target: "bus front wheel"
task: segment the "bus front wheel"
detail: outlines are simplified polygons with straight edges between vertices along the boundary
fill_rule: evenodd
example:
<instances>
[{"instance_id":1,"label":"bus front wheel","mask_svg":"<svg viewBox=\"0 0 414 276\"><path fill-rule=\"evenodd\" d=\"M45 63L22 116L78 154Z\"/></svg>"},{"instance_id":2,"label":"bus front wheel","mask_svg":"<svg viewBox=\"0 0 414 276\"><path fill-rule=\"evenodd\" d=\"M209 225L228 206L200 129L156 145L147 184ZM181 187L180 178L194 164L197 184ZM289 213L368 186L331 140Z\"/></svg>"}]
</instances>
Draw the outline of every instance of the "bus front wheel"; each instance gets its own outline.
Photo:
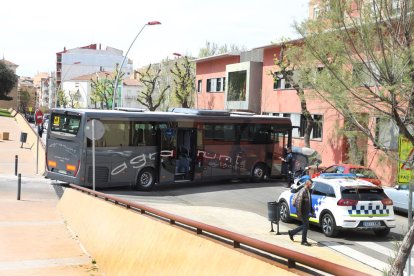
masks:
<instances>
[{"instance_id":1,"label":"bus front wheel","mask_svg":"<svg viewBox=\"0 0 414 276\"><path fill-rule=\"evenodd\" d=\"M139 174L137 178L136 187L137 190L141 190L148 191L152 189L155 183L155 173L154 169L150 168L144 168Z\"/></svg>"}]
</instances>

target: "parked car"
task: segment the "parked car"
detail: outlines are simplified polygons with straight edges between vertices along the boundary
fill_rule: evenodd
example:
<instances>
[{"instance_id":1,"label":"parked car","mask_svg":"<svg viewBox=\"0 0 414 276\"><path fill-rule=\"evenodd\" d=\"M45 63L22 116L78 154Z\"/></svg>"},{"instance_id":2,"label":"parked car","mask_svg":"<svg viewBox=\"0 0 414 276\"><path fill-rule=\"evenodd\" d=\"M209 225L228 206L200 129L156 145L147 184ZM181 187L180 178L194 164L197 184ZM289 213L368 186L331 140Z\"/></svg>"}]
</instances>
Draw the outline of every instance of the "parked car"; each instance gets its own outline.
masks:
<instances>
[{"instance_id":1,"label":"parked car","mask_svg":"<svg viewBox=\"0 0 414 276\"><path fill-rule=\"evenodd\" d=\"M49 119L45 119L43 122L43 124L42 124L44 129L48 129L49 123Z\"/></svg>"},{"instance_id":2,"label":"parked car","mask_svg":"<svg viewBox=\"0 0 414 276\"><path fill-rule=\"evenodd\" d=\"M390 187L384 188L384 190L388 197L393 200L394 204L394 209L401 212L408 213L409 187L408 183L403 185L397 185L393 187ZM412 202L412 209L414 213L414 202ZM414 197L414 192L413 195Z\"/></svg>"},{"instance_id":3,"label":"parked car","mask_svg":"<svg viewBox=\"0 0 414 276\"><path fill-rule=\"evenodd\" d=\"M50 118L50 113L45 113L43 116L43 121L49 120Z\"/></svg>"},{"instance_id":4,"label":"parked car","mask_svg":"<svg viewBox=\"0 0 414 276\"><path fill-rule=\"evenodd\" d=\"M324 234L329 237L334 237L338 234L339 230L351 229L366 230L374 231L377 236L387 236L391 228L396 227L393 206L393 201L385 194L383 189L367 181L357 178L353 175L337 175L323 174L318 177L313 179L313 185L310 191L313 213L309 220L310 223L320 226ZM297 219L296 208L292 203L294 194L300 190L303 185L283 192L278 199L280 208L280 217L283 222L289 222L293 219Z\"/></svg>"},{"instance_id":5,"label":"parked car","mask_svg":"<svg viewBox=\"0 0 414 276\"><path fill-rule=\"evenodd\" d=\"M26 120L30 123L34 123L35 121L34 114L28 113L26 113L25 116Z\"/></svg>"},{"instance_id":6,"label":"parked car","mask_svg":"<svg viewBox=\"0 0 414 276\"><path fill-rule=\"evenodd\" d=\"M348 164L337 164L330 166L323 170L312 175L313 178L316 177L321 174L326 173L352 174L355 174L356 177L370 182L375 185L380 186L381 186L381 182L373 171L369 168L363 166Z\"/></svg>"}]
</instances>

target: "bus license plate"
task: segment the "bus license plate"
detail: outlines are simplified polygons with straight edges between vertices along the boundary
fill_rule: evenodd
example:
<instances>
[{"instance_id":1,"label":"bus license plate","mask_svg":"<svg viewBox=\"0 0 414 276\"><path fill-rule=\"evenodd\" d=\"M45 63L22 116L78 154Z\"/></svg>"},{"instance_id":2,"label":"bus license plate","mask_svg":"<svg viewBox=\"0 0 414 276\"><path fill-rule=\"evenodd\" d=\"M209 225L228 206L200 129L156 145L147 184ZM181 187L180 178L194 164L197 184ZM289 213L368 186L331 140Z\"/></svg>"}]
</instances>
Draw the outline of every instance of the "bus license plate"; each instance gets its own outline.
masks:
<instances>
[{"instance_id":1,"label":"bus license plate","mask_svg":"<svg viewBox=\"0 0 414 276\"><path fill-rule=\"evenodd\" d=\"M365 221L364 223L363 221L363 226L366 227L376 227L381 226L381 223L378 221Z\"/></svg>"}]
</instances>

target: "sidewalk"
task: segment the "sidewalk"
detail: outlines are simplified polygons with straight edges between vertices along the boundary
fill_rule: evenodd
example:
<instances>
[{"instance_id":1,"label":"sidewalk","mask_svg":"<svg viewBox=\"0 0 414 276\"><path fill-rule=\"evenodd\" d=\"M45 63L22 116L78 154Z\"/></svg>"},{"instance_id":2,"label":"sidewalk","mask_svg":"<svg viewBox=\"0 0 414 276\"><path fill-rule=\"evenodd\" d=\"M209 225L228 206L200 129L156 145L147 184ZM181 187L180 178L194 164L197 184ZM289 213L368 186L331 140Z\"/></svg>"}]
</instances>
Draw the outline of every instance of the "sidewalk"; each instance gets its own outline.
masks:
<instances>
[{"instance_id":1,"label":"sidewalk","mask_svg":"<svg viewBox=\"0 0 414 276\"><path fill-rule=\"evenodd\" d=\"M59 199L50 180L46 180L40 175L36 175L35 164L36 160L27 144L22 145L19 141L21 131L15 119L13 118L0 117L0 132L9 132L9 140L0 140L0 211L0 271L0 275L102 275L93 264L91 259L74 236L68 230L63 219L56 208ZM15 174L15 155L18 155L18 173L22 174L21 189L21 200L17 200L17 178Z\"/></svg>"}]
</instances>

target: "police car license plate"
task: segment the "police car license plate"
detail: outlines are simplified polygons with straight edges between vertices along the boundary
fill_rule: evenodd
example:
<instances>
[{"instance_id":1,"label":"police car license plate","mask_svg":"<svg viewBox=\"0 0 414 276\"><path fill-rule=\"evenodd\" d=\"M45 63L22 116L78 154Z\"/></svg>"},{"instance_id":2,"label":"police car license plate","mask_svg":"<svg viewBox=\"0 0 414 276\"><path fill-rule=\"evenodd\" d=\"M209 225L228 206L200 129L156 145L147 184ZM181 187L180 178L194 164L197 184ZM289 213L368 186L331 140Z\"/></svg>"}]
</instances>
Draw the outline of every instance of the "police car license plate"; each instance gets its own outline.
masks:
<instances>
[{"instance_id":1,"label":"police car license plate","mask_svg":"<svg viewBox=\"0 0 414 276\"><path fill-rule=\"evenodd\" d=\"M381 225L380 221L364 221L363 224L364 227L374 227L381 226Z\"/></svg>"}]
</instances>

